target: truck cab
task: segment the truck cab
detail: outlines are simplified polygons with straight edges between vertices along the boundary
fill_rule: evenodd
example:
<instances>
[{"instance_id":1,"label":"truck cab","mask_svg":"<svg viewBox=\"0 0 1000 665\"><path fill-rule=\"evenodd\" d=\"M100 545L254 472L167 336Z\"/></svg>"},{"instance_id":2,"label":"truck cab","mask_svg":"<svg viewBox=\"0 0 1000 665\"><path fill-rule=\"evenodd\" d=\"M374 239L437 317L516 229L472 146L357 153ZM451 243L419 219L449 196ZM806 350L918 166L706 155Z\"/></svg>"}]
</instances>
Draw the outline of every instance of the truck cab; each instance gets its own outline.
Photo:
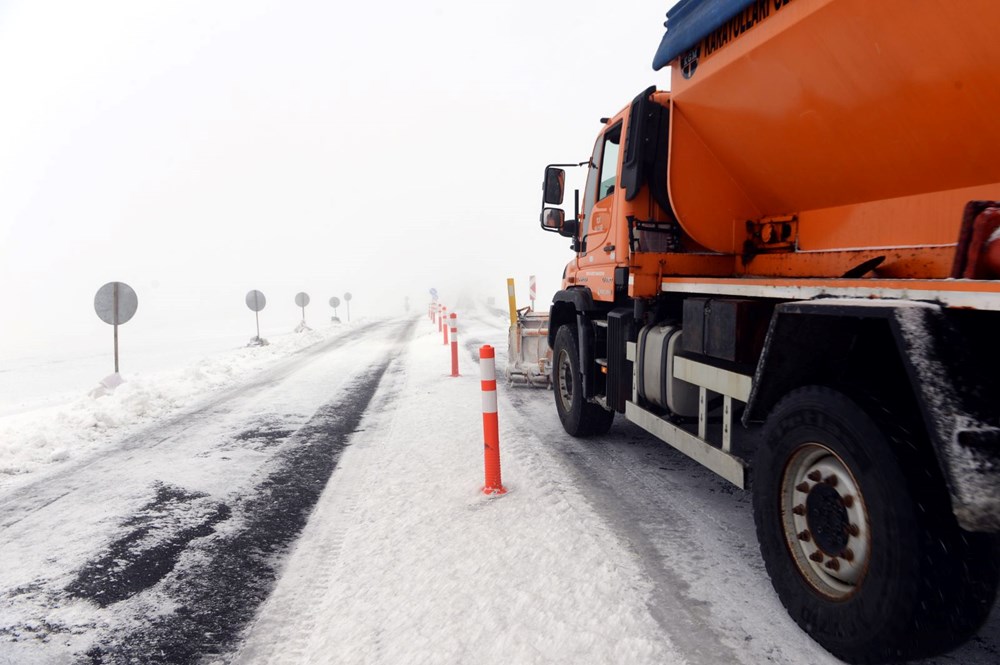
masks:
<instances>
[{"instance_id":1,"label":"truck cab","mask_svg":"<svg viewBox=\"0 0 1000 665\"><path fill-rule=\"evenodd\" d=\"M671 209L666 181L668 154L666 144L668 135L670 94L649 88L613 117L600 119L603 126L596 139L590 159L582 164L587 170L582 209L575 210L575 224L560 226L554 221L565 219L565 212L552 216L553 208L543 207L541 228L573 238L574 259L566 265L563 288L580 287L588 289L596 301L610 304L621 298L655 295L668 258L675 271L690 263L683 254L703 249L684 235ZM554 185L565 180L565 173L558 164L547 169L546 180Z\"/></svg>"}]
</instances>

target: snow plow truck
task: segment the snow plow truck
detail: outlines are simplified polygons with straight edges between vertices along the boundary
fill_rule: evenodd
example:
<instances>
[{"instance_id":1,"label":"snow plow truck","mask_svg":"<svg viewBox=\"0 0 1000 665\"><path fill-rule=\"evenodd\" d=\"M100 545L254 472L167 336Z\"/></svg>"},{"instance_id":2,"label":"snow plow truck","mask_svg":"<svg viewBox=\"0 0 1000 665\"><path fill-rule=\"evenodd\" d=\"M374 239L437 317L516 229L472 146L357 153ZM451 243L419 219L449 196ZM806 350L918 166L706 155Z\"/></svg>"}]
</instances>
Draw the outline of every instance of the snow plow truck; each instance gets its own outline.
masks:
<instances>
[{"instance_id":1,"label":"snow plow truck","mask_svg":"<svg viewBox=\"0 0 1000 665\"><path fill-rule=\"evenodd\" d=\"M572 256L549 310L548 331L556 412L568 434L582 436L607 433L617 413L734 484L752 491L759 548L777 595L795 621L828 651L849 662L883 662L928 656L951 649L976 633L992 609L1000 572L996 534L1000 529L1000 54L995 44L1000 2L983 0L681 0L667 14L666 30L652 66L670 71L670 92L649 88L601 125L590 159L580 164L552 164L544 170L541 227L571 239ZM586 168L585 190L575 192L572 217L563 208L567 167Z\"/></svg>"}]
</instances>

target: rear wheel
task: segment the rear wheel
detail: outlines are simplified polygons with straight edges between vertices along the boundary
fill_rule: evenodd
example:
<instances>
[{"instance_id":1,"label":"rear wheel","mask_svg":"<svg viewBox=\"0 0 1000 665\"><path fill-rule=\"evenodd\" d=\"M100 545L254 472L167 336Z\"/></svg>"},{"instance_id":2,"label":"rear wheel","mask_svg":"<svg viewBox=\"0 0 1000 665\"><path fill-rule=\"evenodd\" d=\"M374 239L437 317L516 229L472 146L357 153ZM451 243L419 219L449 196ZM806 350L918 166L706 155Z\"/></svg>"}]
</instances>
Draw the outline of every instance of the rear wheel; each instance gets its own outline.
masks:
<instances>
[{"instance_id":1,"label":"rear wheel","mask_svg":"<svg viewBox=\"0 0 1000 665\"><path fill-rule=\"evenodd\" d=\"M582 437L605 433L610 429L615 413L606 410L600 406L586 401L583 394L582 375L579 365L579 352L575 335L569 326L563 325L557 332L553 354L553 384L557 411L565 430L573 436Z\"/></svg>"},{"instance_id":2,"label":"rear wheel","mask_svg":"<svg viewBox=\"0 0 1000 665\"><path fill-rule=\"evenodd\" d=\"M768 419L762 444L754 462L754 512L761 552L776 592L794 620L824 647L846 661L870 663L933 655L960 644L980 627L992 607L998 580L995 537L961 531L953 517L944 483L933 459L913 434L874 408L867 412L842 393L822 387L807 387L792 392L780 402Z\"/></svg>"}]
</instances>

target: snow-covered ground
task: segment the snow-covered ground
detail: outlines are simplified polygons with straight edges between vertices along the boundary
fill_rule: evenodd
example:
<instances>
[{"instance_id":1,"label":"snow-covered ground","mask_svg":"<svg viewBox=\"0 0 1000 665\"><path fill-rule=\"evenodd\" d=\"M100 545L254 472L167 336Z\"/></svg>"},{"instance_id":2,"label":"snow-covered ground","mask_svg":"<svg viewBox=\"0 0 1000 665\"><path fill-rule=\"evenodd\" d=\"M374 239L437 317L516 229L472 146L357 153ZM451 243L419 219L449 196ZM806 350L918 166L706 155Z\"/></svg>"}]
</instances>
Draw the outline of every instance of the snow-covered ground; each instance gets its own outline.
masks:
<instances>
[{"instance_id":1,"label":"snow-covered ground","mask_svg":"<svg viewBox=\"0 0 1000 665\"><path fill-rule=\"evenodd\" d=\"M254 372L252 368L159 419L107 439L91 453L46 466L0 488L0 663L481 663L836 663L794 624L775 597L757 551L749 497L620 418L606 437L578 441L562 432L548 390L500 385L498 400L505 496L484 497L480 389L475 356L480 343L493 343L502 369L506 342L506 317L481 310L461 317L461 378L450 378L448 349L427 319L386 321L357 326L350 336L327 338ZM994 664L1000 651L1000 623L995 613L977 638L934 663Z\"/></svg>"},{"instance_id":2,"label":"snow-covered ground","mask_svg":"<svg viewBox=\"0 0 1000 665\"><path fill-rule=\"evenodd\" d=\"M113 371L113 349L111 328L102 324L101 344L95 347L92 330L75 344L59 347L0 348L0 417L65 403L92 389L101 379ZM245 346L254 331L252 318L248 327L237 331L230 327L214 324L202 329L184 331L183 327L164 330L143 329L140 334L127 325L121 329L120 356L122 373L128 377L140 375L144 376L189 366L201 360ZM294 325L265 327L261 332L264 338L272 341L292 335Z\"/></svg>"},{"instance_id":3,"label":"snow-covered ground","mask_svg":"<svg viewBox=\"0 0 1000 665\"><path fill-rule=\"evenodd\" d=\"M140 366L158 368L151 371L122 372L125 382L112 391L99 390L100 382L108 374L110 358L91 356L9 362L1 376L7 401L0 400L0 486L23 479L15 478L47 466L85 455L194 403L204 396L236 383L305 348L346 333L350 329L344 325L333 325L302 334L287 333L267 338L271 344L260 347L236 347L232 338L203 338L183 350L162 350L144 355ZM38 392L42 386L56 384L71 388L44 396ZM187 361L168 370L162 367L180 357ZM197 350L212 349L199 358Z\"/></svg>"},{"instance_id":4,"label":"snow-covered ground","mask_svg":"<svg viewBox=\"0 0 1000 665\"><path fill-rule=\"evenodd\" d=\"M436 330L421 321L421 329L382 388L379 399L342 458L276 588L250 630L236 661L250 663L462 663L485 662L534 663L685 663L685 659L647 612L653 589L634 558L589 505L583 488L573 486L545 446L549 426L533 432L508 408L500 420L504 478L508 493L499 497L483 496L483 441L479 373L463 348L461 378L449 377L449 357Z\"/></svg>"}]
</instances>

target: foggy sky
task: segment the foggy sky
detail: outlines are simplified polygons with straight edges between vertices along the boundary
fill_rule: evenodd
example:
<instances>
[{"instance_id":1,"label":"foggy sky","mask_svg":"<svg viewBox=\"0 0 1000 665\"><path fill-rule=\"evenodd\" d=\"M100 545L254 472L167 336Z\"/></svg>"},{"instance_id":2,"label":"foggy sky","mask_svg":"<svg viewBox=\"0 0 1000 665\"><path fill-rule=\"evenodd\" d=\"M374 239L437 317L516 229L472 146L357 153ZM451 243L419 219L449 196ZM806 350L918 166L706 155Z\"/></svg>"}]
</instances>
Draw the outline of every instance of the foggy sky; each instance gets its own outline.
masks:
<instances>
[{"instance_id":1,"label":"foggy sky","mask_svg":"<svg viewBox=\"0 0 1000 665\"><path fill-rule=\"evenodd\" d=\"M608 2L570 0L475 3L464 1L342 3L299 0L180 1L95 0L89 3L49 0L0 0L0 358L67 348L104 348L108 330L93 313L93 294L105 281L124 280L138 291L140 306L128 335L181 340L190 329L233 330L252 335L252 316L242 301L247 289L260 288L269 298L261 320L291 328L299 320L293 294L309 291L313 317L329 317L328 297L352 291L355 316L400 312L404 295L420 310L432 285L451 301L462 287L504 298L504 277L516 277L523 301L530 273L538 275L541 308L545 306L571 256L566 239L538 230L541 174L546 163L587 159L602 117L616 112L648 85L669 86L668 72L653 72L650 64L663 30L667 0Z\"/></svg>"}]
</instances>

